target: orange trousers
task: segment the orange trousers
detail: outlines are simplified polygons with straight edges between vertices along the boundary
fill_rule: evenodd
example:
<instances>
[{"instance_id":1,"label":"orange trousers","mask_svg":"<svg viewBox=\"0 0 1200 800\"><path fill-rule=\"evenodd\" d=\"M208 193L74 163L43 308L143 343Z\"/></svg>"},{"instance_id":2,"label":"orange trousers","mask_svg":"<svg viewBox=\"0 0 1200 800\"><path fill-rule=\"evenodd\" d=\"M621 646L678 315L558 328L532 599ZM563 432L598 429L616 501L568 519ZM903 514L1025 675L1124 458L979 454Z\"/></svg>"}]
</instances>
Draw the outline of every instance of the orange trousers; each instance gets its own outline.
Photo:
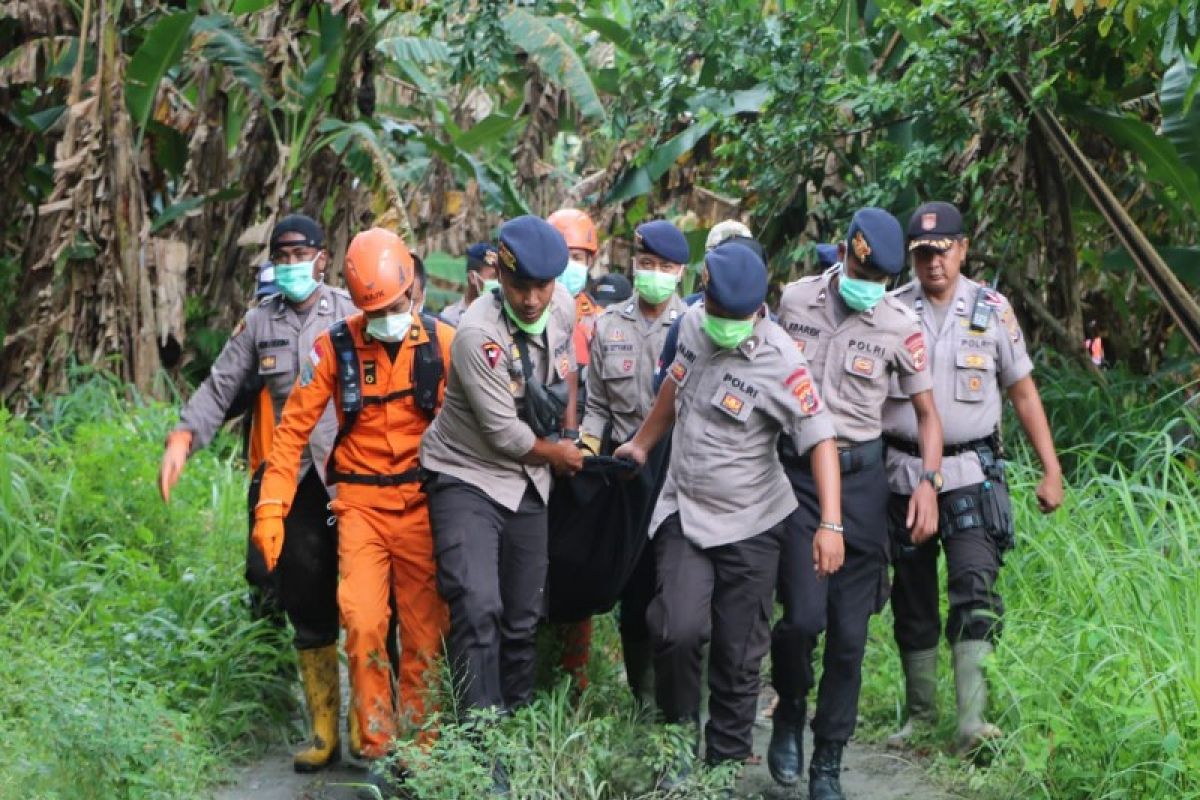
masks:
<instances>
[{"instance_id":1,"label":"orange trousers","mask_svg":"<svg viewBox=\"0 0 1200 800\"><path fill-rule=\"evenodd\" d=\"M403 510L376 509L335 500L331 506L338 518L339 581L338 602L346 635L345 645L354 700L362 738L363 756L372 759L387 756L389 741L397 733L397 719L412 729L424 723L429 692L436 682L435 664L449 626L448 608L437 591L432 535L425 504ZM390 615L389 595L395 599L400 637L399 704L394 702L389 658L386 643Z\"/></svg>"}]
</instances>

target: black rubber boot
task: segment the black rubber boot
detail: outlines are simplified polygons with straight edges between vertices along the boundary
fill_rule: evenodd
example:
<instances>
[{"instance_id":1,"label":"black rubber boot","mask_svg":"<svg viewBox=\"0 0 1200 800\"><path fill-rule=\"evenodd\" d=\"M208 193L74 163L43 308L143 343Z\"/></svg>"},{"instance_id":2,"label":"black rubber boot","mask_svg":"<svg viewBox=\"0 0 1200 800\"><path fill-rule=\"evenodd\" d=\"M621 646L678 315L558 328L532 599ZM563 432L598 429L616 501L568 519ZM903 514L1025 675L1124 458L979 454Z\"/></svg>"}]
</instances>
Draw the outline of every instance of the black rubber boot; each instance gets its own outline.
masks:
<instances>
[{"instance_id":1,"label":"black rubber boot","mask_svg":"<svg viewBox=\"0 0 1200 800\"><path fill-rule=\"evenodd\" d=\"M774 713L772 733L767 753L767 762L769 773L776 782L783 786L792 786L799 780L803 767L803 729L806 719L806 709L803 701L787 700L781 698Z\"/></svg>"},{"instance_id":2,"label":"black rubber boot","mask_svg":"<svg viewBox=\"0 0 1200 800\"><path fill-rule=\"evenodd\" d=\"M814 750L809 771L809 800L846 800L840 784L841 761L844 743L821 739L815 739Z\"/></svg>"},{"instance_id":3,"label":"black rubber boot","mask_svg":"<svg viewBox=\"0 0 1200 800\"><path fill-rule=\"evenodd\" d=\"M359 800L392 800L396 798L403 800L409 800L412 796L405 788L404 784L409 776L408 771L396 764L386 764L377 766L371 766L367 774L366 785L356 793Z\"/></svg>"}]
</instances>

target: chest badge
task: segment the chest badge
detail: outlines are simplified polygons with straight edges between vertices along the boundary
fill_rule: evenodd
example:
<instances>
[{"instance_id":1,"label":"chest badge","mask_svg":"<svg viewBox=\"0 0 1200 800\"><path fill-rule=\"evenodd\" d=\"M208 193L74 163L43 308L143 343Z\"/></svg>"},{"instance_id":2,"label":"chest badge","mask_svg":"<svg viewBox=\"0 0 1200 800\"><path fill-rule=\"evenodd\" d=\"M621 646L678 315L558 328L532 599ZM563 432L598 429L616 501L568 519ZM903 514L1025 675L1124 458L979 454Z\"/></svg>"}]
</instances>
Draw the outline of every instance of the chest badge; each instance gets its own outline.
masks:
<instances>
[{"instance_id":1,"label":"chest badge","mask_svg":"<svg viewBox=\"0 0 1200 800\"><path fill-rule=\"evenodd\" d=\"M628 373L633 371L634 363L632 359L625 359L622 364L622 372Z\"/></svg>"},{"instance_id":2,"label":"chest badge","mask_svg":"<svg viewBox=\"0 0 1200 800\"><path fill-rule=\"evenodd\" d=\"M609 336L609 341L617 342L621 342L625 340L625 332L620 329L614 329Z\"/></svg>"},{"instance_id":3,"label":"chest badge","mask_svg":"<svg viewBox=\"0 0 1200 800\"><path fill-rule=\"evenodd\" d=\"M265 355L260 358L260 370L272 370L276 368L277 364L277 357L273 355Z\"/></svg>"},{"instance_id":4,"label":"chest badge","mask_svg":"<svg viewBox=\"0 0 1200 800\"><path fill-rule=\"evenodd\" d=\"M875 363L873 359L863 356L856 356L852 362L852 371L857 374L869 377L872 375Z\"/></svg>"},{"instance_id":5,"label":"chest badge","mask_svg":"<svg viewBox=\"0 0 1200 800\"><path fill-rule=\"evenodd\" d=\"M376 361L372 360L367 360L363 362L363 382L367 385L375 385L377 381Z\"/></svg>"},{"instance_id":6,"label":"chest badge","mask_svg":"<svg viewBox=\"0 0 1200 800\"><path fill-rule=\"evenodd\" d=\"M979 392L982 388L982 379L978 376L971 376L968 381L968 389L972 392Z\"/></svg>"},{"instance_id":7,"label":"chest badge","mask_svg":"<svg viewBox=\"0 0 1200 800\"><path fill-rule=\"evenodd\" d=\"M731 393L726 393L721 401L721 407L735 416L740 414L744 406L744 400Z\"/></svg>"},{"instance_id":8,"label":"chest badge","mask_svg":"<svg viewBox=\"0 0 1200 800\"><path fill-rule=\"evenodd\" d=\"M965 365L970 368L980 369L986 367L986 360L984 356L976 354L969 354L965 360Z\"/></svg>"}]
</instances>

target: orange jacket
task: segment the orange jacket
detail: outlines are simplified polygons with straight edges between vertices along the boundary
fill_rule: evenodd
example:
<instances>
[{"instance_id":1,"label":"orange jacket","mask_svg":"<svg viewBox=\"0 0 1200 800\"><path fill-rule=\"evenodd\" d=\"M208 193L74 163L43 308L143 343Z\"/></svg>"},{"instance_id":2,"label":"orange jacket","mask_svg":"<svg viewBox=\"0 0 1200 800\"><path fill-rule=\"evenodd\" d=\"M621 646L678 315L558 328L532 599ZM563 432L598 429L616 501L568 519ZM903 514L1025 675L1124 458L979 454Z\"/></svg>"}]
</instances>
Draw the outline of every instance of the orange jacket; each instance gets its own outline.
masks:
<instances>
[{"instance_id":1,"label":"orange jacket","mask_svg":"<svg viewBox=\"0 0 1200 800\"><path fill-rule=\"evenodd\" d=\"M589 362L590 342L595 330L596 320L604 312L604 308L595 303L585 292L580 292L576 297L576 326L573 333L573 340L575 348L577 364L581 367L586 366Z\"/></svg>"},{"instance_id":2,"label":"orange jacket","mask_svg":"<svg viewBox=\"0 0 1200 800\"><path fill-rule=\"evenodd\" d=\"M250 474L254 474L270 452L275 425L273 400L269 388L264 387L259 393L253 410L249 435L248 461Z\"/></svg>"},{"instance_id":3,"label":"orange jacket","mask_svg":"<svg viewBox=\"0 0 1200 800\"><path fill-rule=\"evenodd\" d=\"M417 468L420 440L431 420L417 407L411 394L372 404L368 398L382 398L412 389L412 376L415 347L430 340L418 316L407 334L393 363L381 342L364 339L366 319L360 312L345 320L356 346L364 404L352 429L332 453L330 468L339 472L366 475L395 475ZM261 501L281 500L285 515L292 504L301 454L310 434L330 399L334 399L340 426L344 423L333 345L327 330L317 338L302 367L297 383L286 404L280 423L276 427L261 490ZM336 484L338 501L401 510L425 501L419 483L411 482L388 487L340 482ZM437 337L446 376L450 368L450 348L455 329L437 321ZM444 377L438 392L438 408L444 397L445 381Z\"/></svg>"}]
</instances>

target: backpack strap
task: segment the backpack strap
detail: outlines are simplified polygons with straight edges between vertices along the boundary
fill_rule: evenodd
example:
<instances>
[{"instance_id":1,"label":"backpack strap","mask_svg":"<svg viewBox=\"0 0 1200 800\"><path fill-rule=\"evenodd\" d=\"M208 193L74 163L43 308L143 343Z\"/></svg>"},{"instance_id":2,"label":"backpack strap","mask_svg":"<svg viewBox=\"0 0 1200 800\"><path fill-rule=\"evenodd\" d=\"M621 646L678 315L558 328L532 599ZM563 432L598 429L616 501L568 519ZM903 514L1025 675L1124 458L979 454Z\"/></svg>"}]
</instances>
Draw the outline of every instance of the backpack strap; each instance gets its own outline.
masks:
<instances>
[{"instance_id":1,"label":"backpack strap","mask_svg":"<svg viewBox=\"0 0 1200 800\"><path fill-rule=\"evenodd\" d=\"M436 411L439 393L439 388L445 377L445 368L437 336L437 323L434 317L423 313L419 316L427 334L428 340L415 348L412 379L414 403L428 418L432 419Z\"/></svg>"},{"instance_id":2,"label":"backpack strap","mask_svg":"<svg viewBox=\"0 0 1200 800\"><path fill-rule=\"evenodd\" d=\"M361 389L361 373L354 341L344 318L330 326L329 332L337 366L337 377L339 389L339 400L343 420L330 451L328 468L332 466L334 453L342 441L353 427L363 407L363 397Z\"/></svg>"}]
</instances>

